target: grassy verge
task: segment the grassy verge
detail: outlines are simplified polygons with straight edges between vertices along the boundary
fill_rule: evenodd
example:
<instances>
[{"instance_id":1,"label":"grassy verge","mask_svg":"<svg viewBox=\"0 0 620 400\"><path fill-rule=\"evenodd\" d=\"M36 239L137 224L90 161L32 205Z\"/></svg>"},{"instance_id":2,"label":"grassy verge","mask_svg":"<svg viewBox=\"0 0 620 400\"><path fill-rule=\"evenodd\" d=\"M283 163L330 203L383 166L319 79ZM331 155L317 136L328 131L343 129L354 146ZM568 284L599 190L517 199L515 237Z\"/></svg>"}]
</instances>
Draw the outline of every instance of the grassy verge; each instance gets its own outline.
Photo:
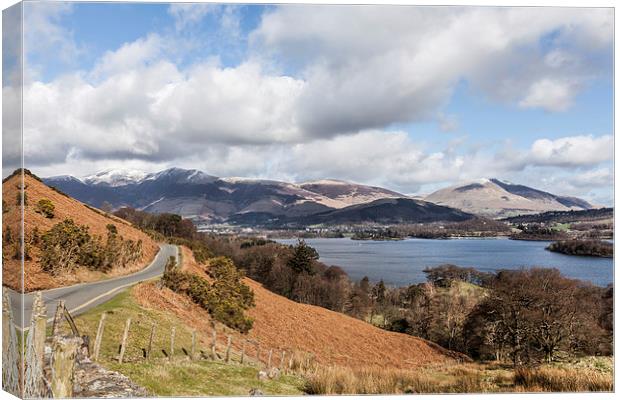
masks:
<instances>
[{"instance_id":1,"label":"grassy verge","mask_svg":"<svg viewBox=\"0 0 620 400\"><path fill-rule=\"evenodd\" d=\"M273 380L258 380L257 375L258 369L250 366L231 365L218 362L203 361L189 363L185 362L124 364L113 368L129 377L134 381L158 396L231 396L248 395L249 391L254 388L261 390L266 395L296 395L303 394L303 381L296 376L285 375Z\"/></svg>"},{"instance_id":2,"label":"grassy verge","mask_svg":"<svg viewBox=\"0 0 620 400\"><path fill-rule=\"evenodd\" d=\"M110 369L123 373L138 384L144 386L151 394L159 396L200 396L247 395L250 389L257 388L267 395L290 395L301 394L305 383L301 378L285 375L273 380L258 380L257 375L259 370L258 366L208 361L189 361L188 355L191 350L192 332L182 321L167 312L145 309L136 303L129 289L122 292L109 301L75 318L78 328L82 334L87 334L94 341L101 314L107 312L99 363ZM131 326L125 356L126 363L119 364L116 358L127 318L131 318ZM144 359L144 352L148 345L152 324L156 327L150 362ZM197 349L206 350L210 345L210 338L204 333L197 333ZM173 361L169 361L167 356L170 352L170 331L175 326L174 355Z\"/></svg>"}]
</instances>

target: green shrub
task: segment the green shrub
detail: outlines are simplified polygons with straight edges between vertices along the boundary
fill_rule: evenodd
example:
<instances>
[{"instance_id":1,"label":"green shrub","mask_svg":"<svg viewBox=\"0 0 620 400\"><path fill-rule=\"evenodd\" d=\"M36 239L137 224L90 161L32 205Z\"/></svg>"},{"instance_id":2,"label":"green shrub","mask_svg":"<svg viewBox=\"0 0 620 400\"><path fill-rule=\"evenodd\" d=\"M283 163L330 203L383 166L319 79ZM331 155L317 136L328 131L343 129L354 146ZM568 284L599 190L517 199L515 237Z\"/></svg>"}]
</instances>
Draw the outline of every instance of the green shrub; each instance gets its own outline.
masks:
<instances>
[{"instance_id":1,"label":"green shrub","mask_svg":"<svg viewBox=\"0 0 620 400\"><path fill-rule=\"evenodd\" d=\"M142 256L142 241L125 240L117 234L116 228L113 224L108 225L108 235L104 245L100 236L91 236L88 232L88 227L75 224L72 219L67 219L55 225L47 232L41 236L41 262L43 269L55 275L63 273L70 273L78 266L83 266L93 270L106 272L115 267L122 267L139 260Z\"/></svg>"},{"instance_id":2,"label":"green shrub","mask_svg":"<svg viewBox=\"0 0 620 400\"><path fill-rule=\"evenodd\" d=\"M213 279L212 283L197 275L180 271L169 263L162 279L163 285L178 293L182 293L188 295L192 301L208 311L214 319L232 328L244 333L249 331L252 326L252 320L244 315L244 311L254 305L254 295L250 288L241 282L243 274L237 270L232 261L223 257L214 260L209 270L209 274Z\"/></svg>"},{"instance_id":3,"label":"green shrub","mask_svg":"<svg viewBox=\"0 0 620 400\"><path fill-rule=\"evenodd\" d=\"M54 213L55 207L53 203L50 200L46 199L42 199L38 201L36 211L41 214L50 219L54 217Z\"/></svg>"},{"instance_id":4,"label":"green shrub","mask_svg":"<svg viewBox=\"0 0 620 400\"><path fill-rule=\"evenodd\" d=\"M53 226L49 231L42 235L41 258L41 265L44 270L56 275L64 273L72 272L78 264L84 246L91 241L91 237L88 231L88 227L78 225L71 219L65 219L65 220Z\"/></svg>"}]
</instances>

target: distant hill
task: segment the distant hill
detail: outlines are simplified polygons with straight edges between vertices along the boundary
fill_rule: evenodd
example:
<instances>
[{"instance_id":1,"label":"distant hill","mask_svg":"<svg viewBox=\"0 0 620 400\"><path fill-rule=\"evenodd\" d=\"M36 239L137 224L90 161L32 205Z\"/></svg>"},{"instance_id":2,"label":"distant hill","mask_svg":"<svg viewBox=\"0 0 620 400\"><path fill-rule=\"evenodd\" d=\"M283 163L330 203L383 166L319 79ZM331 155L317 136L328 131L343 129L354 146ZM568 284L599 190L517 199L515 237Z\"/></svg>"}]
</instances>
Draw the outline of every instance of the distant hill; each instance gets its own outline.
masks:
<instances>
[{"instance_id":1,"label":"distant hill","mask_svg":"<svg viewBox=\"0 0 620 400\"><path fill-rule=\"evenodd\" d=\"M152 174L145 174L138 171L110 170L79 179L71 176L46 177L45 182L93 206L102 207L107 202L114 208L128 206L156 213L169 212L179 214L198 223L219 223L223 222L247 225L262 225L270 222L285 223L300 223L318 221L340 223L344 221L356 222L403 221L408 222L434 220L435 216L454 221L464 215L453 210L448 212L443 208L436 209L418 200L408 202L408 196L383 188L333 180L323 180L297 184L279 181L243 178L218 178L196 170L174 168ZM404 201L373 203L379 200L398 198ZM349 208L357 205L366 205L359 208Z\"/></svg>"},{"instance_id":2,"label":"distant hill","mask_svg":"<svg viewBox=\"0 0 620 400\"><path fill-rule=\"evenodd\" d=\"M497 218L508 217L517 215L532 214L548 211L558 211L581 210L594 208L591 204L584 200L572 197L556 195L526 186L506 182L496 179L482 179L465 183L438 190L425 197L424 200L438 204L457 208L467 212L488 217Z\"/></svg>"},{"instance_id":3,"label":"distant hill","mask_svg":"<svg viewBox=\"0 0 620 400\"><path fill-rule=\"evenodd\" d=\"M247 225L257 225L280 226L284 225L297 226L304 226L320 224L332 225L377 224L389 225L405 223L419 223L443 221L448 222L457 222L472 219L473 215L448 207L436 205L428 202L406 198L389 198L372 201L368 203L354 205L340 209L327 211L310 215L293 218L274 218L264 214L252 213L235 216L233 220L236 224Z\"/></svg>"},{"instance_id":4,"label":"distant hill","mask_svg":"<svg viewBox=\"0 0 620 400\"><path fill-rule=\"evenodd\" d=\"M24 211L24 222L26 247L29 255L24 264L24 286L27 291L68 285L73 283L96 280L102 278L102 273L84 270L79 270L70 276L54 277L42 270L39 264L39 251L34 234L36 228L39 238L54 225L68 218L73 219L77 224L89 226L89 234L106 237L108 224L115 225L121 237L135 241L141 240L143 244L143 254L141 259L124 269L110 271L107 275L116 275L128 273L146 266L159 250L158 245L147 235L126 221L88 206L64 194L50 188L33 175L26 173L24 177L26 204ZM21 212L17 202L21 179L18 173L5 179L2 185L3 201L3 284L13 288L20 288L21 262L13 257L15 245L20 229ZM49 200L54 207L53 217L49 218L37 211L37 203L43 199ZM13 238L7 241L7 235Z\"/></svg>"},{"instance_id":5,"label":"distant hill","mask_svg":"<svg viewBox=\"0 0 620 400\"><path fill-rule=\"evenodd\" d=\"M390 190L379 187L362 185L339 180L329 180L324 180L305 182L298 185L302 188L311 192L317 193L348 205L367 203L376 200L387 198L402 198L407 196Z\"/></svg>"},{"instance_id":6,"label":"distant hill","mask_svg":"<svg viewBox=\"0 0 620 400\"><path fill-rule=\"evenodd\" d=\"M603 221L607 220L613 222L614 212L614 208L602 208L596 209L570 211L550 211L542 213L509 217L502 220L513 223L560 223L583 222L590 222Z\"/></svg>"}]
</instances>

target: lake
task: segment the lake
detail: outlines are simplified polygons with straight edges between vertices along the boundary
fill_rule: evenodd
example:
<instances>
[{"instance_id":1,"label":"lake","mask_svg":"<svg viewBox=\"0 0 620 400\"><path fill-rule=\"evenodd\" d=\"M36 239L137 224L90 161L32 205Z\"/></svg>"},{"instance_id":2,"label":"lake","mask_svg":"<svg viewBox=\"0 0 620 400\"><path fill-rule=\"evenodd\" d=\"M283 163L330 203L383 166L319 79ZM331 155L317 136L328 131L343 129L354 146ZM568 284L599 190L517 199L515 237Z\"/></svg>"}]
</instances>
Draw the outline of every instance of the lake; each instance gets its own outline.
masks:
<instances>
[{"instance_id":1,"label":"lake","mask_svg":"<svg viewBox=\"0 0 620 400\"><path fill-rule=\"evenodd\" d=\"M358 241L347 238L331 239L317 238L319 239L305 239L307 243L316 249L320 255L320 261L328 265L337 265L343 268L353 280L358 280L367 275L371 281L384 280L387 285L402 286L425 281L424 268L448 263L466 267L473 267L479 270L491 272L501 269L516 269L535 266L559 269L565 276L591 282L597 285L604 286L613 282L613 260L608 258L571 256L544 250L549 242L509 240L504 238L490 239L479 239L475 238L443 240L427 239L408 239L400 241ZM297 239L281 239L277 242L287 244L295 244Z\"/></svg>"}]
</instances>

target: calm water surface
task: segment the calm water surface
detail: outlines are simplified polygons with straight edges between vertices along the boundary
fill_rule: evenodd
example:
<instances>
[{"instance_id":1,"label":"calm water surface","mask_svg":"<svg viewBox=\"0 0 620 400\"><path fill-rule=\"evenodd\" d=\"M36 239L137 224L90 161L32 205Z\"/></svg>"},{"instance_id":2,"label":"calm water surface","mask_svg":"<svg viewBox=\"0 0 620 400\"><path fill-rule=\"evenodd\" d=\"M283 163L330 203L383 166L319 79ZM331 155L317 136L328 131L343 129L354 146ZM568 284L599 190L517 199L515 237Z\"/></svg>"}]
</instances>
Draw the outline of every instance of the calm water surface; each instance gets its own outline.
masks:
<instances>
[{"instance_id":1,"label":"calm water surface","mask_svg":"<svg viewBox=\"0 0 620 400\"><path fill-rule=\"evenodd\" d=\"M495 271L501 269L515 269L535 266L559 269L565 276L591 282L602 287L613 282L613 260L606 258L570 256L544 250L549 242L522 241L503 239L458 239L444 240L422 239L409 239L401 241L359 241L344 239L306 239L306 243L317 249L323 263L330 265L337 265L343 268L353 280L358 280L367 275L371 281L385 280L386 284L399 286L426 281L423 271L425 267L449 263L465 267L473 267L482 271ZM296 239L284 239L277 242L288 244L296 244Z\"/></svg>"}]
</instances>

